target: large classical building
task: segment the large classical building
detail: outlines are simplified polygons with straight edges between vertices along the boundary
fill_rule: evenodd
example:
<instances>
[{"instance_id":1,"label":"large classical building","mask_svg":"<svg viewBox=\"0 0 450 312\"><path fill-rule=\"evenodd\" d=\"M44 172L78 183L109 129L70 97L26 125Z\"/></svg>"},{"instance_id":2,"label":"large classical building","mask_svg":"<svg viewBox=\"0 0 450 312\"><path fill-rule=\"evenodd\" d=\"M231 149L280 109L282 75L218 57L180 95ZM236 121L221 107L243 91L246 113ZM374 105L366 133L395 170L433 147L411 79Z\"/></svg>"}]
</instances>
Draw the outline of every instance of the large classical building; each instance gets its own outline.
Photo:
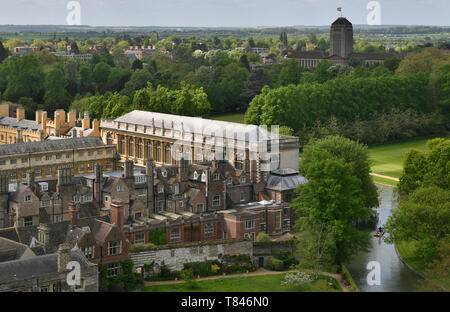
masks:
<instances>
[{"instance_id":1,"label":"large classical building","mask_svg":"<svg viewBox=\"0 0 450 312\"><path fill-rule=\"evenodd\" d=\"M80 137L70 139L47 140L40 142L35 142L8 144L0 145L0 171L4 174L8 175L9 181L13 182L25 180L28 172L32 171L35 178L39 179L44 178L56 178L58 168L66 166L71 166L76 174L82 174L94 171L95 164L102 164L106 170L110 171L114 170L115 153L115 146L104 144L102 140L96 136L92 137Z\"/></svg>"},{"instance_id":2,"label":"large classical building","mask_svg":"<svg viewBox=\"0 0 450 312\"><path fill-rule=\"evenodd\" d=\"M330 31L330 48L329 53L322 51L288 51L284 57L298 59L300 66L307 68L315 68L322 60L326 60L334 64L342 64L351 59L359 59L366 65L371 65L382 64L387 59L395 57L399 58L403 58L405 55L401 53L392 52L380 53L357 53L353 52L353 25L346 17L341 17L332 23Z\"/></svg>"},{"instance_id":3,"label":"large classical building","mask_svg":"<svg viewBox=\"0 0 450 312\"><path fill-rule=\"evenodd\" d=\"M236 169L243 170L251 181L261 181L262 175L279 168L291 168L298 171L299 150L300 146L298 137L280 135L266 130L263 127L199 118L135 110L113 120L102 120L100 128L103 141L109 145L113 144L117 146L118 154L122 163L130 159L138 166L145 166L147 160L154 160L157 166L175 164L177 159L182 157L190 162L199 162L224 159L229 161Z\"/></svg>"}]
</instances>

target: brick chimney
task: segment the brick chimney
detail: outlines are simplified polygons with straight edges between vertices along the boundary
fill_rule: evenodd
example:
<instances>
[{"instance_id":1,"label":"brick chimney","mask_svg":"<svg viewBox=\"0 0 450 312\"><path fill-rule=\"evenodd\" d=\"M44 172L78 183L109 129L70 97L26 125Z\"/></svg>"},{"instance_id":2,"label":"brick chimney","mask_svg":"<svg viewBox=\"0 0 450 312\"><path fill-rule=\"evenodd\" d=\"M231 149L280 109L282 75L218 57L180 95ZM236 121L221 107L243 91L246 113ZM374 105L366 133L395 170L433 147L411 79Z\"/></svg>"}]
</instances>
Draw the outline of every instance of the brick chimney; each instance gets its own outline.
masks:
<instances>
[{"instance_id":1,"label":"brick chimney","mask_svg":"<svg viewBox=\"0 0 450 312\"><path fill-rule=\"evenodd\" d=\"M95 165L95 172L94 191L94 199L101 204L102 200L102 190L103 182L102 184L103 176L102 164L98 163L96 164Z\"/></svg>"},{"instance_id":2,"label":"brick chimney","mask_svg":"<svg viewBox=\"0 0 450 312\"><path fill-rule=\"evenodd\" d=\"M76 227L78 223L79 215L79 210L77 206L74 201L71 201L68 206L69 210L69 214L70 222L72 227Z\"/></svg>"},{"instance_id":3,"label":"brick chimney","mask_svg":"<svg viewBox=\"0 0 450 312\"><path fill-rule=\"evenodd\" d=\"M58 272L63 272L67 270L67 266L70 261L70 248L68 243L62 243L64 244L60 244L57 253L57 266Z\"/></svg>"},{"instance_id":4,"label":"brick chimney","mask_svg":"<svg viewBox=\"0 0 450 312\"><path fill-rule=\"evenodd\" d=\"M47 136L47 113L46 111L42 111L41 113L41 117L40 119L42 123L42 131L44 138Z\"/></svg>"},{"instance_id":5,"label":"brick chimney","mask_svg":"<svg viewBox=\"0 0 450 312\"><path fill-rule=\"evenodd\" d=\"M25 119L25 110L22 106L18 106L16 110L16 115L17 121L19 121Z\"/></svg>"},{"instance_id":6,"label":"brick chimney","mask_svg":"<svg viewBox=\"0 0 450 312\"><path fill-rule=\"evenodd\" d=\"M22 143L23 141L22 131L24 130L21 129L17 129L16 138L16 143Z\"/></svg>"},{"instance_id":7,"label":"brick chimney","mask_svg":"<svg viewBox=\"0 0 450 312\"><path fill-rule=\"evenodd\" d=\"M90 127L89 112L87 111L84 112L84 117L82 121L82 129L83 131L89 129Z\"/></svg>"},{"instance_id":8,"label":"brick chimney","mask_svg":"<svg viewBox=\"0 0 450 312\"><path fill-rule=\"evenodd\" d=\"M72 110L68 112L68 121L69 127L74 127L76 124L76 118L77 120L76 111L74 110Z\"/></svg>"},{"instance_id":9,"label":"brick chimney","mask_svg":"<svg viewBox=\"0 0 450 312\"><path fill-rule=\"evenodd\" d=\"M123 205L120 202L114 201L111 203L110 212L110 217L111 223L115 224L116 225L123 231L124 227L124 209Z\"/></svg>"}]
</instances>

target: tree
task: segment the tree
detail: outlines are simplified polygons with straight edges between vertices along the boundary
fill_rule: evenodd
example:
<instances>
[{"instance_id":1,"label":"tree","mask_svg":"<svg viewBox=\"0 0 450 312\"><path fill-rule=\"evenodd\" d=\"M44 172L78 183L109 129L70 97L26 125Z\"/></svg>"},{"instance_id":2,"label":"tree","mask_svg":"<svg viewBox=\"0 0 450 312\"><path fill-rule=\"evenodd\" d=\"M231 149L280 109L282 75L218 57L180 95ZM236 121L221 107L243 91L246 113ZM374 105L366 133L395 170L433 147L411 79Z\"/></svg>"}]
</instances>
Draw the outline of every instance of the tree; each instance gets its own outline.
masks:
<instances>
[{"instance_id":1,"label":"tree","mask_svg":"<svg viewBox=\"0 0 450 312\"><path fill-rule=\"evenodd\" d=\"M80 49L79 51L78 45L76 41L72 41L70 45L71 49L70 50L71 53L76 54L80 54Z\"/></svg>"},{"instance_id":2,"label":"tree","mask_svg":"<svg viewBox=\"0 0 450 312\"><path fill-rule=\"evenodd\" d=\"M57 109L68 109L70 102L70 96L66 90L68 83L65 76L64 72L61 67L57 66L51 71L46 75L45 82L45 93L44 97L45 105L45 109L49 111L54 111Z\"/></svg>"},{"instance_id":3,"label":"tree","mask_svg":"<svg viewBox=\"0 0 450 312\"><path fill-rule=\"evenodd\" d=\"M389 242L406 241L416 241L416 255L426 263L438 258L438 246L441 240L445 238L450 232L450 190L433 186L421 187L409 194L408 197L402 200L389 218L385 226L386 232L390 234L385 240Z\"/></svg>"},{"instance_id":4,"label":"tree","mask_svg":"<svg viewBox=\"0 0 450 312\"><path fill-rule=\"evenodd\" d=\"M450 238L448 237L445 239L441 240L438 249L438 259L431 262L428 266L425 271L426 279L420 281L421 283L420 291L431 292L437 292L448 291L450 288L450 270L449 272L450 264Z\"/></svg>"},{"instance_id":5,"label":"tree","mask_svg":"<svg viewBox=\"0 0 450 312\"><path fill-rule=\"evenodd\" d=\"M137 59L135 59L132 64L131 67L132 70L141 69L143 68L143 65L141 60Z\"/></svg>"},{"instance_id":6,"label":"tree","mask_svg":"<svg viewBox=\"0 0 450 312\"><path fill-rule=\"evenodd\" d=\"M410 74L422 72L429 73L433 73L441 66L445 63L449 63L450 56L446 55L440 50L437 48L428 48L419 53L412 53L407 55L401 62L396 71L397 74Z\"/></svg>"},{"instance_id":7,"label":"tree","mask_svg":"<svg viewBox=\"0 0 450 312\"><path fill-rule=\"evenodd\" d=\"M22 105L24 107L26 115L26 118L31 120L35 117L34 113L39 109L39 105L31 98L27 97L23 97L19 99L17 103Z\"/></svg>"},{"instance_id":8,"label":"tree","mask_svg":"<svg viewBox=\"0 0 450 312\"><path fill-rule=\"evenodd\" d=\"M369 175L369 165L367 147L344 138L331 136L320 140L313 141L305 147L301 161L302 174L309 180L306 184L300 185L296 191L298 195L294 200L292 206L296 211L299 218L296 224L299 229L306 232L312 239L309 244L305 245L309 260L316 259L314 263L318 265L331 264L341 264L349 260L352 255L368 246L369 240L368 233L358 230L355 226L358 222L369 219L373 213L371 207L379 205L376 189ZM323 255L317 256L318 252L323 252Z\"/></svg>"},{"instance_id":9,"label":"tree","mask_svg":"<svg viewBox=\"0 0 450 312\"><path fill-rule=\"evenodd\" d=\"M9 51L4 47L2 42L0 40L0 65L3 61L3 60L7 58L9 54Z\"/></svg>"},{"instance_id":10,"label":"tree","mask_svg":"<svg viewBox=\"0 0 450 312\"><path fill-rule=\"evenodd\" d=\"M10 52L14 52L15 47L18 47L23 45L24 43L23 41L17 38L10 38L5 44L5 45L9 50Z\"/></svg>"},{"instance_id":11,"label":"tree","mask_svg":"<svg viewBox=\"0 0 450 312\"><path fill-rule=\"evenodd\" d=\"M126 82L125 87L128 90L132 91L141 89L147 86L147 82L148 82L152 80L152 76L150 72L146 69L136 69L132 74L128 82Z\"/></svg>"},{"instance_id":12,"label":"tree","mask_svg":"<svg viewBox=\"0 0 450 312\"><path fill-rule=\"evenodd\" d=\"M353 255L369 246L370 238L367 232L360 231L353 225L360 220L367 220L371 210L364 207L364 197L359 179L353 175L351 166L342 159L334 159L324 152L315 152L313 161L304 166L305 176L308 180L307 184L300 185L296 191L298 195L294 200L292 205L296 211L299 218L296 223L301 231L308 231L313 239L308 247L310 256L315 260L315 265L330 264L340 265L348 261ZM314 256L318 253L324 253L319 256Z\"/></svg>"},{"instance_id":13,"label":"tree","mask_svg":"<svg viewBox=\"0 0 450 312\"><path fill-rule=\"evenodd\" d=\"M426 142L430 151L424 152L413 149L407 152L404 159L403 170L398 186L399 193L403 195L407 195L416 189L422 186L437 186L443 189L450 189L450 176L448 173L448 163L450 159L450 139L443 139L437 138Z\"/></svg>"},{"instance_id":14,"label":"tree","mask_svg":"<svg viewBox=\"0 0 450 312\"><path fill-rule=\"evenodd\" d=\"M20 56L16 54L0 65L4 68L3 73L6 84L4 95L4 99L14 102L18 101L22 97L29 97L38 102L41 100L42 94L44 87L44 74L38 61L33 54Z\"/></svg>"},{"instance_id":15,"label":"tree","mask_svg":"<svg viewBox=\"0 0 450 312\"><path fill-rule=\"evenodd\" d=\"M101 63L96 64L93 71L92 76L95 83L97 83L97 89L102 90L104 90L106 83L111 72L111 67L107 64L103 62L99 62Z\"/></svg>"},{"instance_id":16,"label":"tree","mask_svg":"<svg viewBox=\"0 0 450 312\"><path fill-rule=\"evenodd\" d=\"M286 32L281 32L280 35L280 39L279 39L283 47L287 47L288 45L288 40Z\"/></svg>"}]
</instances>

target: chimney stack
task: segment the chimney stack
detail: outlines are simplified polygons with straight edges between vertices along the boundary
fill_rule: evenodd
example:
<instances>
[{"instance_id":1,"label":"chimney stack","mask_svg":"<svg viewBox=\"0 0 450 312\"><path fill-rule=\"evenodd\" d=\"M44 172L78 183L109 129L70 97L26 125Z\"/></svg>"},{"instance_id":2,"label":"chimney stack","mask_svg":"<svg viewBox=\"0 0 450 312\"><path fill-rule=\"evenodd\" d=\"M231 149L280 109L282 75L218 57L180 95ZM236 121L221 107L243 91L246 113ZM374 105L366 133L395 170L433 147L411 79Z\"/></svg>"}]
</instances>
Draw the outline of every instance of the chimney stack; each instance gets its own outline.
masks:
<instances>
[{"instance_id":1,"label":"chimney stack","mask_svg":"<svg viewBox=\"0 0 450 312\"><path fill-rule=\"evenodd\" d=\"M42 121L42 110L37 110L35 113L35 119L37 124L41 123Z\"/></svg>"},{"instance_id":2,"label":"chimney stack","mask_svg":"<svg viewBox=\"0 0 450 312\"><path fill-rule=\"evenodd\" d=\"M67 270L67 266L70 261L70 248L68 243L62 243L64 244L60 244L57 253L57 268L58 272L63 272Z\"/></svg>"},{"instance_id":3,"label":"chimney stack","mask_svg":"<svg viewBox=\"0 0 450 312\"><path fill-rule=\"evenodd\" d=\"M76 138L77 136L77 130L74 128L76 127L72 128L72 138Z\"/></svg>"},{"instance_id":4,"label":"chimney stack","mask_svg":"<svg viewBox=\"0 0 450 312\"><path fill-rule=\"evenodd\" d=\"M76 126L76 111L74 110L72 110L68 112L68 123L69 127L73 127Z\"/></svg>"},{"instance_id":5,"label":"chimney stack","mask_svg":"<svg viewBox=\"0 0 450 312\"><path fill-rule=\"evenodd\" d=\"M70 222L72 227L76 227L78 223L79 215L79 210L77 206L74 201L71 201L68 206L69 210L69 214Z\"/></svg>"},{"instance_id":6,"label":"chimney stack","mask_svg":"<svg viewBox=\"0 0 450 312\"><path fill-rule=\"evenodd\" d=\"M103 182L102 184L103 176L102 165L101 163L97 163L96 165L95 163L95 172L94 191L94 199L101 204L102 200L102 188Z\"/></svg>"},{"instance_id":7,"label":"chimney stack","mask_svg":"<svg viewBox=\"0 0 450 312\"><path fill-rule=\"evenodd\" d=\"M89 112L87 111L84 112L84 117L82 121L82 129L83 131L89 129L90 127Z\"/></svg>"},{"instance_id":8,"label":"chimney stack","mask_svg":"<svg viewBox=\"0 0 450 312\"><path fill-rule=\"evenodd\" d=\"M47 113L46 111L42 111L41 114L42 130L43 135L44 139L47 137Z\"/></svg>"},{"instance_id":9,"label":"chimney stack","mask_svg":"<svg viewBox=\"0 0 450 312\"><path fill-rule=\"evenodd\" d=\"M124 227L124 210L123 206L120 202L114 201L111 203L110 212L110 219L112 223L116 225L123 231Z\"/></svg>"},{"instance_id":10,"label":"chimney stack","mask_svg":"<svg viewBox=\"0 0 450 312\"><path fill-rule=\"evenodd\" d=\"M124 178L128 179L129 178L133 178L134 176L134 165L133 161L129 160L126 160L124 164Z\"/></svg>"},{"instance_id":11,"label":"chimney stack","mask_svg":"<svg viewBox=\"0 0 450 312\"><path fill-rule=\"evenodd\" d=\"M20 129L17 129L16 138L16 143L21 143L23 142L22 131L24 130Z\"/></svg>"},{"instance_id":12,"label":"chimney stack","mask_svg":"<svg viewBox=\"0 0 450 312\"><path fill-rule=\"evenodd\" d=\"M22 106L18 106L16 110L16 115L17 121L19 121L25 119L25 111L23 107Z\"/></svg>"}]
</instances>

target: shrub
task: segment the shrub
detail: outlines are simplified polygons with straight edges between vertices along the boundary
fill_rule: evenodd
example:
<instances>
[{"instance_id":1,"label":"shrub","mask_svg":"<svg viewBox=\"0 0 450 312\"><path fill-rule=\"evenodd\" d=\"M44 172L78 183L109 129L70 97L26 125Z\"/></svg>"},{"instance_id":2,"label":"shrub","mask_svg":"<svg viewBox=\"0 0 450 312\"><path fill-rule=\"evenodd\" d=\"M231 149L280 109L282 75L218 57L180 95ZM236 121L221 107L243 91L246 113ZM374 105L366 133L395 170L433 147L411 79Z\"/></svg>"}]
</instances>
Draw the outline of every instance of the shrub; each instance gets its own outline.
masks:
<instances>
[{"instance_id":1,"label":"shrub","mask_svg":"<svg viewBox=\"0 0 450 312\"><path fill-rule=\"evenodd\" d=\"M269 269L271 270L278 271L282 271L284 268L283 260L282 262L281 260L274 258L270 258L268 264Z\"/></svg>"},{"instance_id":2,"label":"shrub","mask_svg":"<svg viewBox=\"0 0 450 312\"><path fill-rule=\"evenodd\" d=\"M195 276L201 275L199 276L204 277L215 275L219 273L220 273L221 264L219 261L215 260L208 260L210 261L201 262L197 262L185 263L184 265L184 269L188 269L192 271Z\"/></svg>"},{"instance_id":3,"label":"shrub","mask_svg":"<svg viewBox=\"0 0 450 312\"><path fill-rule=\"evenodd\" d=\"M283 252L279 251L281 252L275 252L273 257L284 262L283 263L284 269L288 269L292 266L298 264L298 262L293 255L288 253L289 252Z\"/></svg>"},{"instance_id":4,"label":"shrub","mask_svg":"<svg viewBox=\"0 0 450 312\"><path fill-rule=\"evenodd\" d=\"M271 240L270 236L266 233L264 232L260 232L256 237L255 241L258 242L270 242Z\"/></svg>"}]
</instances>

